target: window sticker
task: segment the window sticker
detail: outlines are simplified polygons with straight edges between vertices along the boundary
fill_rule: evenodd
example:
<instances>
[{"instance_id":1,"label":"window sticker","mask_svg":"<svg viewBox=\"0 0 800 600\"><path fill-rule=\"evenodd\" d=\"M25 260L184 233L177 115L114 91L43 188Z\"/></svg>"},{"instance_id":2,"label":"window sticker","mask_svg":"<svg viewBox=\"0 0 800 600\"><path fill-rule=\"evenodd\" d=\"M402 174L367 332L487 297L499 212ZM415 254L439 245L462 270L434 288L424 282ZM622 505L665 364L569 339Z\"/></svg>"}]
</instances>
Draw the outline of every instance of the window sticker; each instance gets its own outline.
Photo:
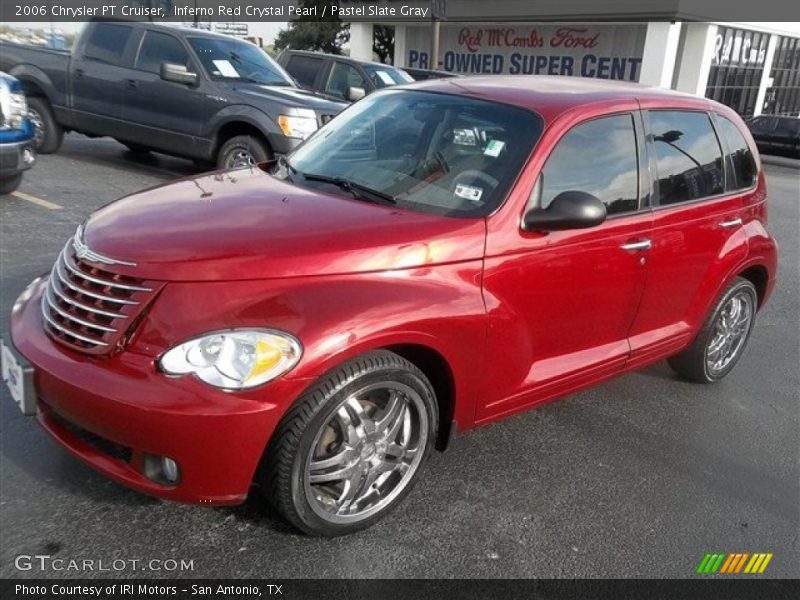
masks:
<instances>
[{"instance_id":1,"label":"window sticker","mask_svg":"<svg viewBox=\"0 0 800 600\"><path fill-rule=\"evenodd\" d=\"M479 202L482 196L483 190L482 188L461 184L458 184L455 189L454 194L459 197L474 202Z\"/></svg>"},{"instance_id":2,"label":"window sticker","mask_svg":"<svg viewBox=\"0 0 800 600\"><path fill-rule=\"evenodd\" d=\"M212 60L214 65L219 72L221 76L226 77L238 77L240 76L238 72L234 66L227 60Z\"/></svg>"},{"instance_id":3,"label":"window sticker","mask_svg":"<svg viewBox=\"0 0 800 600\"><path fill-rule=\"evenodd\" d=\"M453 144L465 146L477 146L477 137L474 129L453 129Z\"/></svg>"},{"instance_id":4,"label":"window sticker","mask_svg":"<svg viewBox=\"0 0 800 600\"><path fill-rule=\"evenodd\" d=\"M389 74L385 71L381 70L377 70L376 73L379 78L387 85L394 85L395 83Z\"/></svg>"},{"instance_id":5,"label":"window sticker","mask_svg":"<svg viewBox=\"0 0 800 600\"><path fill-rule=\"evenodd\" d=\"M487 144L484 150L484 155L492 157L498 157L500 153L501 153L505 146L505 142L498 140L490 140Z\"/></svg>"}]
</instances>

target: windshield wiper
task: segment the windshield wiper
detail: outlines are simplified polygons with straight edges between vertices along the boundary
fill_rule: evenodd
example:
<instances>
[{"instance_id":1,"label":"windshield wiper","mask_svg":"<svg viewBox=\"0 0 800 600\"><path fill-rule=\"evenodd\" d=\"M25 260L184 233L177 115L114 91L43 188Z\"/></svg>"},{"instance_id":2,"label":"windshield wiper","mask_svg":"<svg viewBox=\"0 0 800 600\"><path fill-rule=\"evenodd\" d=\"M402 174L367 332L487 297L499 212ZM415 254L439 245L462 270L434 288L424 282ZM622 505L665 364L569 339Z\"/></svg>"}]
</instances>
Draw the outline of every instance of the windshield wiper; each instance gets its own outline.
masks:
<instances>
[{"instance_id":1,"label":"windshield wiper","mask_svg":"<svg viewBox=\"0 0 800 600\"><path fill-rule=\"evenodd\" d=\"M305 180L316 181L332 184L349 193L358 199L368 200L380 203L393 205L397 203L396 197L378 190L373 189L348 179L315 174L300 173ZM295 168L290 166L285 162L294 172L299 173Z\"/></svg>"}]
</instances>

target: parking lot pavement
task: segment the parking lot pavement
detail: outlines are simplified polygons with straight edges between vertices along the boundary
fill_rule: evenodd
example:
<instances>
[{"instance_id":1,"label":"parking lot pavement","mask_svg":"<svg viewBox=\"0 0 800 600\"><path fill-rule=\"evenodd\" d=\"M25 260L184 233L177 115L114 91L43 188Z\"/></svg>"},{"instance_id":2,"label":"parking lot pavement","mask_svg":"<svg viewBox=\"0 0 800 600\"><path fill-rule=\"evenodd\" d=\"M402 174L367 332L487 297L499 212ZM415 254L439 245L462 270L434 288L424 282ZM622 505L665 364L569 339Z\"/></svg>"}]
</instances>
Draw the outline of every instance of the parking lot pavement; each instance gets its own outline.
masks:
<instances>
[{"instance_id":1,"label":"parking lot pavement","mask_svg":"<svg viewBox=\"0 0 800 600\"><path fill-rule=\"evenodd\" d=\"M42 577L40 571L17 572L13 560L20 554L45 554L64 559L193 559L194 569L181 575L207 577L691 577L706 552L774 552L766 577L800 577L800 423L798 359L800 220L800 161L766 165L770 202L770 226L782 248L777 289L768 307L759 316L749 349L737 369L719 385L701 387L678 380L663 363L542 408L465 434L447 453L433 456L419 485L393 515L371 530L346 538L323 540L300 536L276 519L256 493L243 507L214 509L161 502L141 496L106 480L67 455L32 421L19 413L4 388L0 398L0 577ZM2 288L0 295L3 334L13 300L29 280L48 270L64 241L92 210L120 196L196 170L190 162L158 156L136 157L112 140L90 140L71 133L59 155L45 156L23 182L21 193L61 206L50 209L15 195L0 199ZM47 571L45 576L109 576L109 572ZM124 570L122 575L175 576L176 572Z\"/></svg>"}]
</instances>

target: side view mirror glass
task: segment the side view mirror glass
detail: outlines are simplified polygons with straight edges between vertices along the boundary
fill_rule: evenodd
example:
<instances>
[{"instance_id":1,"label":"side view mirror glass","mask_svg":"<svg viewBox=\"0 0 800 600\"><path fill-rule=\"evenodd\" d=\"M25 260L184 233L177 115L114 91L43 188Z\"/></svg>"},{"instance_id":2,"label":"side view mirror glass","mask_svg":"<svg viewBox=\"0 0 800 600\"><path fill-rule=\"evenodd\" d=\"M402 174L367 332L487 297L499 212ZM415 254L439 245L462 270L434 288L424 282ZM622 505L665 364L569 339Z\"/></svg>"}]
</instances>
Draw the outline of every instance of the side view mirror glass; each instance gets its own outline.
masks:
<instances>
[{"instance_id":1,"label":"side view mirror glass","mask_svg":"<svg viewBox=\"0 0 800 600\"><path fill-rule=\"evenodd\" d=\"M594 195L580 191L566 191L557 195L546 209L532 208L524 215L522 224L524 231L551 231L588 228L596 226L604 222L607 216L605 205Z\"/></svg>"}]
</instances>

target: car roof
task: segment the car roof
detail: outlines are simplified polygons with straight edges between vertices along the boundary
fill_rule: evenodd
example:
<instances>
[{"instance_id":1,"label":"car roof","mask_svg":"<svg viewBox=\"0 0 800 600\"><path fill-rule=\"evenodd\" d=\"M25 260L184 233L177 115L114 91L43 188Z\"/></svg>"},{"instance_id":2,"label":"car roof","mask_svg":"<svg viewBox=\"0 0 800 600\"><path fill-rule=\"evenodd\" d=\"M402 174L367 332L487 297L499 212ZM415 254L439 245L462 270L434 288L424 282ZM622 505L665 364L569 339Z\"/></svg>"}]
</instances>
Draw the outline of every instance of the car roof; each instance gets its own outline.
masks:
<instances>
[{"instance_id":1,"label":"car roof","mask_svg":"<svg viewBox=\"0 0 800 600\"><path fill-rule=\"evenodd\" d=\"M232 41L247 41L241 38L183 24L166 24L143 21L120 19L98 18L93 18L89 22L93 23L120 24L148 30L152 30L176 33L178 34L221 39Z\"/></svg>"},{"instance_id":2,"label":"car roof","mask_svg":"<svg viewBox=\"0 0 800 600\"><path fill-rule=\"evenodd\" d=\"M494 75L443 79L432 79L402 86L404 88L471 96L515 105L534 110L548 120L569 109L596 104L620 101L654 100L667 106L708 110L712 104L728 115L729 108L707 99L684 93L627 82L568 76L529 75Z\"/></svg>"},{"instance_id":3,"label":"car roof","mask_svg":"<svg viewBox=\"0 0 800 600\"><path fill-rule=\"evenodd\" d=\"M365 65L372 65L385 68L400 68L393 65L372 61L354 58L349 56L326 53L304 50L298 50L288 49L284 51L287 55L298 55L332 59L336 59L345 62L350 62Z\"/></svg>"}]
</instances>

